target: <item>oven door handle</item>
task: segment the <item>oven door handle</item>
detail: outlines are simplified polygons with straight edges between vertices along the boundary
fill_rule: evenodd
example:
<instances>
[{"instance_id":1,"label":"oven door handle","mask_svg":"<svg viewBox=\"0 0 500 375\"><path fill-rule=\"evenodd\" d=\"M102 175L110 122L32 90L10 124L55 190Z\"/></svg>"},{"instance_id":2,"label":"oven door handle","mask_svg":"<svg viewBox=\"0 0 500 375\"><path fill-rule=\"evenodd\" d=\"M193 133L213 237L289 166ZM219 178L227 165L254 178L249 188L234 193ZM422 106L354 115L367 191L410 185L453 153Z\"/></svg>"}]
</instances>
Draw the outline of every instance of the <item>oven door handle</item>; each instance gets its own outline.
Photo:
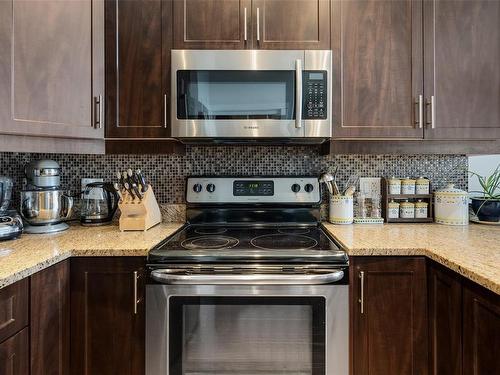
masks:
<instances>
[{"instance_id":1,"label":"oven door handle","mask_svg":"<svg viewBox=\"0 0 500 375\"><path fill-rule=\"evenodd\" d=\"M166 270L153 270L151 274L152 279L160 283L166 284L187 285L317 285L334 283L340 280L345 276L343 270L337 270L332 272L321 274L262 274L257 273L253 274L236 275L228 274L193 274L189 275L183 274L175 274Z\"/></svg>"}]
</instances>

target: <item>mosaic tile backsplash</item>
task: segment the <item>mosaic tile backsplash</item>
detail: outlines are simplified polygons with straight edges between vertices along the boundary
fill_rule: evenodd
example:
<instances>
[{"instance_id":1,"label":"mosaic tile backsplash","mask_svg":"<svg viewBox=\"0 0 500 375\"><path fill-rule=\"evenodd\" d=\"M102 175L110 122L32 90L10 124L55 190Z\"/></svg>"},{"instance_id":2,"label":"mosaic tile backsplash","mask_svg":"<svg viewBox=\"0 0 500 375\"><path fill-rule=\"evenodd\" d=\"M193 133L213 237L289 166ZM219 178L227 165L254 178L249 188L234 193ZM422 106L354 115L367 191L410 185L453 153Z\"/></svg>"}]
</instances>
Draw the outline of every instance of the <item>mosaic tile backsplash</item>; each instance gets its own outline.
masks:
<instances>
[{"instance_id":1,"label":"mosaic tile backsplash","mask_svg":"<svg viewBox=\"0 0 500 375\"><path fill-rule=\"evenodd\" d=\"M184 203L185 177L193 175L318 175L327 171L332 172L336 165L340 166L338 176L345 181L349 175L355 174L362 177L399 176L426 176L430 178L434 188L439 188L450 182L463 189L467 189L467 169L468 161L466 155L335 155L321 156L317 147L305 146L188 146L185 155L80 155L58 154L0 153L0 175L14 177L16 191L23 186L23 166L32 159L53 159L62 165L62 188L76 194L80 190L80 178L103 178L107 180L113 179L115 172L133 168L140 168L153 186L159 204L175 204Z\"/></svg>"}]
</instances>

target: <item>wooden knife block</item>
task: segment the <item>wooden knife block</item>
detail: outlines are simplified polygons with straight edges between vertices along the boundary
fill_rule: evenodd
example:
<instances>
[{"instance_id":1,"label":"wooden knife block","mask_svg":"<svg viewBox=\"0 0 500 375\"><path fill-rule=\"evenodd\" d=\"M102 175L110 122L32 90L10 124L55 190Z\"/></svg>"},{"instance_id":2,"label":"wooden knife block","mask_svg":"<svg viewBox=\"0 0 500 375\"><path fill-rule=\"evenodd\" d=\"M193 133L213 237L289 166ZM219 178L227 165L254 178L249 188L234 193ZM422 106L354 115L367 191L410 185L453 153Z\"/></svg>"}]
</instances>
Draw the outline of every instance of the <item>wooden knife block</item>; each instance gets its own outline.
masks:
<instances>
[{"instance_id":1,"label":"wooden knife block","mask_svg":"<svg viewBox=\"0 0 500 375\"><path fill-rule=\"evenodd\" d=\"M132 196L127 192L123 195L123 199L118 205L122 214L119 219L119 227L120 231L145 231L161 222L161 212L152 188L149 184L148 188L144 195L142 201L138 198L132 199Z\"/></svg>"}]
</instances>

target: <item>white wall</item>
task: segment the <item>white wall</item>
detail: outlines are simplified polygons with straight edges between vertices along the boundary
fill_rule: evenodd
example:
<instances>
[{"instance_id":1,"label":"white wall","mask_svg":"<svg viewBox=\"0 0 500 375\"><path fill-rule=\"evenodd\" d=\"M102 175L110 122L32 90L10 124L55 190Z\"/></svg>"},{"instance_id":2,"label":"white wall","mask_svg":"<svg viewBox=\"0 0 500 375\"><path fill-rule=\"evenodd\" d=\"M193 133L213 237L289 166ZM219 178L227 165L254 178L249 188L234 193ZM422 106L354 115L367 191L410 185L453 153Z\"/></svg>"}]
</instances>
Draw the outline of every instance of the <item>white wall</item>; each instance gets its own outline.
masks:
<instances>
[{"instance_id":1,"label":"white wall","mask_svg":"<svg viewBox=\"0 0 500 375\"><path fill-rule=\"evenodd\" d=\"M479 155L475 156L469 156L469 170L479 174L483 176L491 174L496 167L500 164L500 155ZM480 184L478 182L476 176L469 176L469 191L474 191L481 190Z\"/></svg>"}]
</instances>

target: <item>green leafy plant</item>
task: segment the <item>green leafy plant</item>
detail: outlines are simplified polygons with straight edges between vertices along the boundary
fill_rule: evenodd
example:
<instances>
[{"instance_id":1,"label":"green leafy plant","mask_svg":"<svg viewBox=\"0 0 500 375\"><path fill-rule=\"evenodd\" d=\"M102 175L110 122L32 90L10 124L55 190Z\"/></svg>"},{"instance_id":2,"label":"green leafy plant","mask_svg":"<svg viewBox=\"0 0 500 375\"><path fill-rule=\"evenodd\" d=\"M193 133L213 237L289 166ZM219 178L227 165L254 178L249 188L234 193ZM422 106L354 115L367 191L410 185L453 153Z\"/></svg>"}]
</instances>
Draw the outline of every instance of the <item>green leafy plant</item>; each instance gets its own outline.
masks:
<instances>
[{"instance_id":1,"label":"green leafy plant","mask_svg":"<svg viewBox=\"0 0 500 375\"><path fill-rule=\"evenodd\" d=\"M478 197L487 201L496 200L500 200L500 163L492 174L488 176L482 176L472 171L469 171L469 175L470 174L477 177L478 181L482 188L482 191L471 191L471 193L478 193L482 194L482 197Z\"/></svg>"}]
</instances>

